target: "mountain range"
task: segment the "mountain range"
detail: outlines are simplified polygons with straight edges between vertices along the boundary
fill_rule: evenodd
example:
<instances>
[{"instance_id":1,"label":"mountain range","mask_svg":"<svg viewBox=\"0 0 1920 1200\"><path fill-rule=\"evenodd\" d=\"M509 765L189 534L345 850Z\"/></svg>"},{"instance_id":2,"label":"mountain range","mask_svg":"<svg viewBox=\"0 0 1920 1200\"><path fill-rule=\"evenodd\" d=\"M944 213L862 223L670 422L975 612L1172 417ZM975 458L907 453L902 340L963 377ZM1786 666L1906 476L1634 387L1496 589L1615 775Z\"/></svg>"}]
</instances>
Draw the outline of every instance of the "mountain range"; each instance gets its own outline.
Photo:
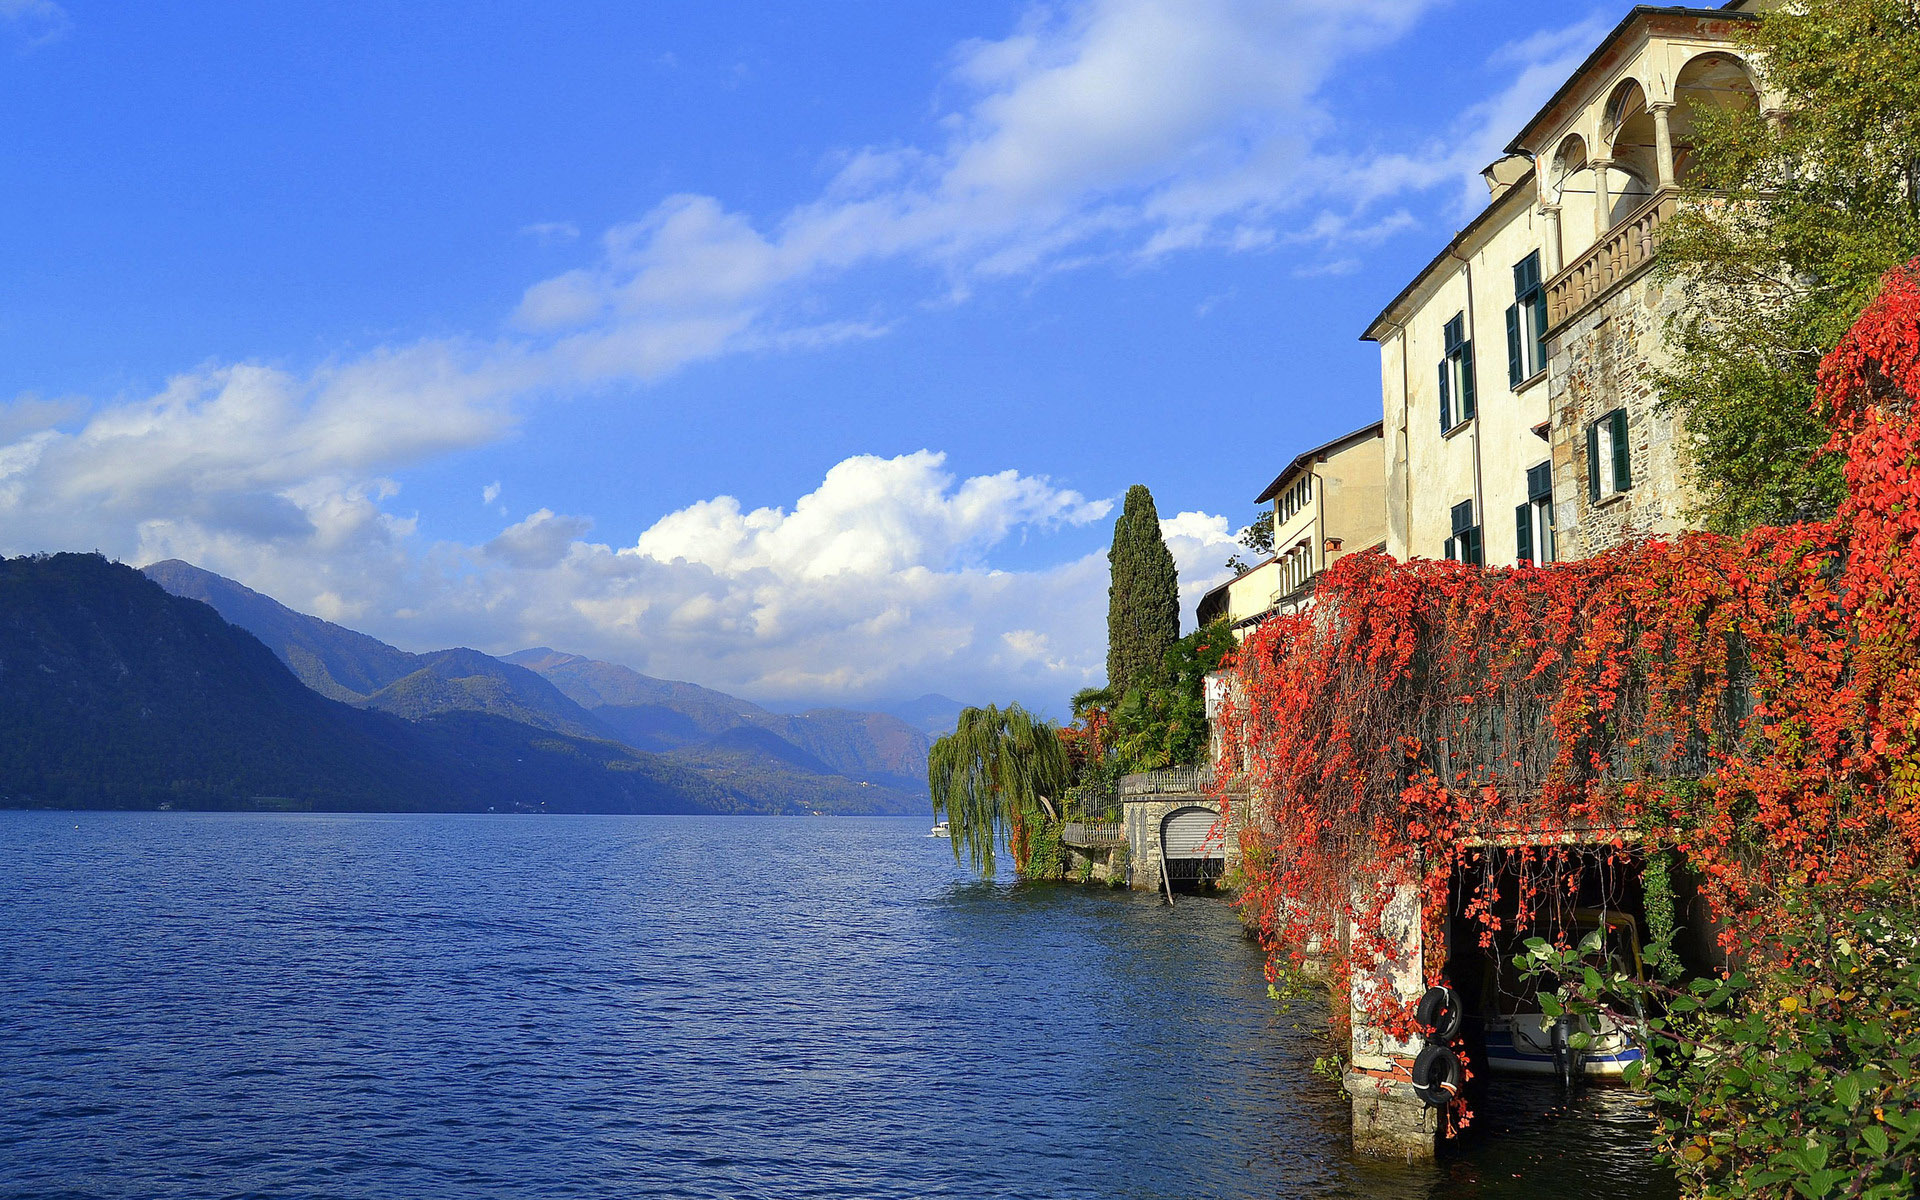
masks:
<instances>
[{"instance_id":1,"label":"mountain range","mask_svg":"<svg viewBox=\"0 0 1920 1200\"><path fill-rule=\"evenodd\" d=\"M806 811L804 803L754 794L695 769L609 741L575 737L476 710L447 711L414 720L342 703L308 688L263 643L204 604L171 595L137 572L94 555L64 554L0 560L0 804L18 807L402 810L511 810L717 813Z\"/></svg>"},{"instance_id":2,"label":"mountain range","mask_svg":"<svg viewBox=\"0 0 1920 1200\"><path fill-rule=\"evenodd\" d=\"M419 722L480 715L570 738L608 742L715 783L758 811L780 811L783 803L817 811L924 811L927 732L891 714L833 708L781 715L734 696L688 683L657 679L617 665L541 647L498 658L462 647L414 655L356 631L296 611L238 583L176 559L145 567L144 574L174 596L199 601L259 640L309 689L330 700Z\"/></svg>"}]
</instances>

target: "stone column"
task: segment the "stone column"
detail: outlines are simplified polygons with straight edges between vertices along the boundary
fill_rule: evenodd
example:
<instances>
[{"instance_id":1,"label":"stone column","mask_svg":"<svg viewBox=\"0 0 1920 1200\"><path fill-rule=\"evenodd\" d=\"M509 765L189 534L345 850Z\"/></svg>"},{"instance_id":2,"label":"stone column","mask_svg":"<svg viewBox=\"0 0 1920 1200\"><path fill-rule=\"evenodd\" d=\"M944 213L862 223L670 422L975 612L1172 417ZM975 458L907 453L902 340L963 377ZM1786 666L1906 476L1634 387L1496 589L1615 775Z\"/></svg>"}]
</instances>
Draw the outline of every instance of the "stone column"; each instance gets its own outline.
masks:
<instances>
[{"instance_id":1,"label":"stone column","mask_svg":"<svg viewBox=\"0 0 1920 1200\"><path fill-rule=\"evenodd\" d=\"M1361 1153L1381 1157L1423 1160L1434 1157L1440 1133L1439 1110L1427 1106L1414 1094L1409 1071L1420 1044L1399 1039L1370 1023L1369 998L1387 997L1408 1003L1416 1001L1425 989L1421 923L1421 895L1416 884L1359 884L1355 887L1379 886L1393 889L1381 915L1381 939L1394 949L1383 961L1349 960L1350 1052L1344 1084L1352 1103L1354 1148ZM1367 897L1356 896L1356 909L1371 910Z\"/></svg>"},{"instance_id":2,"label":"stone column","mask_svg":"<svg viewBox=\"0 0 1920 1200\"><path fill-rule=\"evenodd\" d=\"M1544 276L1549 279L1556 277L1563 268L1563 248L1561 226L1561 206L1555 202L1539 206L1545 222L1544 250Z\"/></svg>"},{"instance_id":3,"label":"stone column","mask_svg":"<svg viewBox=\"0 0 1920 1200\"><path fill-rule=\"evenodd\" d=\"M1595 236L1597 241L1605 237L1611 226L1611 200L1609 192L1608 172L1613 164L1610 157L1592 158L1589 163L1595 180Z\"/></svg>"},{"instance_id":4,"label":"stone column","mask_svg":"<svg viewBox=\"0 0 1920 1200\"><path fill-rule=\"evenodd\" d=\"M1663 191L1673 188L1676 184L1674 157L1670 125L1670 115L1674 105L1668 101L1648 105L1653 117L1656 143L1657 173L1657 190Z\"/></svg>"}]
</instances>

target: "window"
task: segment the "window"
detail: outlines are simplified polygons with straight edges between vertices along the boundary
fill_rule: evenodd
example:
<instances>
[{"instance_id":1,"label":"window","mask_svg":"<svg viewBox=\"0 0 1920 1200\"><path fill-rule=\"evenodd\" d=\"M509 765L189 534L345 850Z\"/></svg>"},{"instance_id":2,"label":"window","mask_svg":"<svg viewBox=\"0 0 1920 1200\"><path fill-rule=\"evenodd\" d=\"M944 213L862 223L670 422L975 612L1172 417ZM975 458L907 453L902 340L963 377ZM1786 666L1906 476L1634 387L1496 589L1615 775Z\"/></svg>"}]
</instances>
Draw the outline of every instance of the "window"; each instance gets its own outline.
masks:
<instances>
[{"instance_id":1,"label":"window","mask_svg":"<svg viewBox=\"0 0 1920 1200\"><path fill-rule=\"evenodd\" d=\"M1551 471L1551 463L1541 463L1527 471L1528 501L1516 507L1517 559L1543 565L1556 561Z\"/></svg>"},{"instance_id":2,"label":"window","mask_svg":"<svg viewBox=\"0 0 1920 1200\"><path fill-rule=\"evenodd\" d=\"M1312 490L1312 475L1306 475L1280 495L1276 501L1276 517L1279 522L1284 523L1306 507L1311 498Z\"/></svg>"},{"instance_id":3,"label":"window","mask_svg":"<svg viewBox=\"0 0 1920 1200\"><path fill-rule=\"evenodd\" d=\"M1506 310L1510 386L1516 388L1545 368L1547 307L1546 294L1540 275L1540 258L1537 250L1514 267L1515 304Z\"/></svg>"},{"instance_id":4,"label":"window","mask_svg":"<svg viewBox=\"0 0 1920 1200\"><path fill-rule=\"evenodd\" d=\"M1453 534L1446 543L1446 557L1455 561L1484 566L1481 531L1474 518L1474 502L1469 500L1453 506L1451 513Z\"/></svg>"},{"instance_id":5,"label":"window","mask_svg":"<svg viewBox=\"0 0 1920 1200\"><path fill-rule=\"evenodd\" d=\"M1445 324L1444 331L1445 356L1439 365L1440 421L1443 434L1474 418L1475 410L1474 360L1471 340L1466 337L1463 311Z\"/></svg>"},{"instance_id":6,"label":"window","mask_svg":"<svg viewBox=\"0 0 1920 1200\"><path fill-rule=\"evenodd\" d=\"M1630 446L1626 410L1615 409L1588 425L1587 436L1589 499L1595 503L1626 491L1631 487Z\"/></svg>"}]
</instances>

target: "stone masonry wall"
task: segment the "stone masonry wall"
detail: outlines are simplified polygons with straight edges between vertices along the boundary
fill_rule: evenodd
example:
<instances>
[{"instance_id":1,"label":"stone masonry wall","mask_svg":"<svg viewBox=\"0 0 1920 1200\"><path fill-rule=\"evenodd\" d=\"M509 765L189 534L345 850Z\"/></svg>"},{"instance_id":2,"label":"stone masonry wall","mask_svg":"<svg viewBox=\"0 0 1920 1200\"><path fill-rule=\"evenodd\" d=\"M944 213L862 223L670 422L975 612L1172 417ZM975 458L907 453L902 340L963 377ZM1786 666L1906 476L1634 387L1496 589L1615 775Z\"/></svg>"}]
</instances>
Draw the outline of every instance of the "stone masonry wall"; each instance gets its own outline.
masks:
<instances>
[{"instance_id":1,"label":"stone masonry wall","mask_svg":"<svg viewBox=\"0 0 1920 1200\"><path fill-rule=\"evenodd\" d=\"M1123 820L1127 837L1130 881L1132 889L1156 891L1161 889L1160 863L1161 825L1165 818L1178 809L1197 806L1219 811L1219 806L1209 794L1162 794L1150 800L1128 801L1123 804ZM1229 856L1233 855L1237 845L1229 844Z\"/></svg>"},{"instance_id":2,"label":"stone masonry wall","mask_svg":"<svg viewBox=\"0 0 1920 1200\"><path fill-rule=\"evenodd\" d=\"M1556 531L1559 558L1584 558L1638 537L1671 535L1687 528L1686 513L1693 499L1684 476L1680 421L1675 416L1658 413L1653 373L1671 359L1664 345L1665 321L1682 300L1675 287L1655 281L1653 271L1646 270L1554 334L1549 346L1549 402ZM1619 406L1627 410L1632 480L1630 490L1594 504L1589 500L1587 430L1593 422Z\"/></svg>"}]
</instances>

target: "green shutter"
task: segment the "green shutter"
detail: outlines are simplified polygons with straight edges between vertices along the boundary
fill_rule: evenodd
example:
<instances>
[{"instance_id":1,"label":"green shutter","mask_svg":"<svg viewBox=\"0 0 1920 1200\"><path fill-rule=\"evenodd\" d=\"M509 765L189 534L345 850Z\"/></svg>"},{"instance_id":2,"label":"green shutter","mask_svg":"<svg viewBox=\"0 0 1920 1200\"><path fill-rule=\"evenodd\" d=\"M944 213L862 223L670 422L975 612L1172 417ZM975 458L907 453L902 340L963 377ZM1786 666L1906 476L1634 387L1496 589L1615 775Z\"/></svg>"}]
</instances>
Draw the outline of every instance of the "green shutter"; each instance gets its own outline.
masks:
<instances>
[{"instance_id":1,"label":"green shutter","mask_svg":"<svg viewBox=\"0 0 1920 1200\"><path fill-rule=\"evenodd\" d=\"M1547 366L1547 298L1544 289L1535 291L1532 302L1534 319L1533 323L1534 341L1534 368L1537 372Z\"/></svg>"},{"instance_id":2,"label":"green shutter","mask_svg":"<svg viewBox=\"0 0 1920 1200\"><path fill-rule=\"evenodd\" d=\"M1524 563L1534 562L1532 530L1532 503L1524 503L1516 506L1517 561Z\"/></svg>"},{"instance_id":3,"label":"green shutter","mask_svg":"<svg viewBox=\"0 0 1920 1200\"><path fill-rule=\"evenodd\" d=\"M1587 448L1589 495L1590 501L1597 503L1600 498L1601 479L1599 457L1599 422L1589 424L1587 432Z\"/></svg>"},{"instance_id":4,"label":"green shutter","mask_svg":"<svg viewBox=\"0 0 1920 1200\"><path fill-rule=\"evenodd\" d=\"M1516 388L1527 376L1524 357L1519 305L1515 304L1506 310L1506 320L1509 362L1510 388Z\"/></svg>"},{"instance_id":5,"label":"green shutter","mask_svg":"<svg viewBox=\"0 0 1920 1200\"><path fill-rule=\"evenodd\" d=\"M1613 485L1616 492L1626 492L1631 486L1630 449L1627 427L1627 412L1623 409L1616 409L1609 417L1612 427L1612 459Z\"/></svg>"},{"instance_id":6,"label":"green shutter","mask_svg":"<svg viewBox=\"0 0 1920 1200\"><path fill-rule=\"evenodd\" d=\"M1472 340L1462 343L1460 350L1461 376L1460 419L1464 421L1474 418L1476 407L1476 390L1474 357Z\"/></svg>"},{"instance_id":7,"label":"green shutter","mask_svg":"<svg viewBox=\"0 0 1920 1200\"><path fill-rule=\"evenodd\" d=\"M1476 566L1485 566L1480 527L1476 526L1462 533L1463 551L1462 561L1469 562Z\"/></svg>"},{"instance_id":8,"label":"green shutter","mask_svg":"<svg viewBox=\"0 0 1920 1200\"><path fill-rule=\"evenodd\" d=\"M1539 251L1530 254L1513 268L1516 298L1524 298L1528 292L1540 286L1540 262Z\"/></svg>"},{"instance_id":9,"label":"green shutter","mask_svg":"<svg viewBox=\"0 0 1920 1200\"><path fill-rule=\"evenodd\" d=\"M1443 357L1439 365L1439 415L1441 431L1444 433L1452 428L1450 397L1450 383L1449 379L1451 360Z\"/></svg>"}]
</instances>

